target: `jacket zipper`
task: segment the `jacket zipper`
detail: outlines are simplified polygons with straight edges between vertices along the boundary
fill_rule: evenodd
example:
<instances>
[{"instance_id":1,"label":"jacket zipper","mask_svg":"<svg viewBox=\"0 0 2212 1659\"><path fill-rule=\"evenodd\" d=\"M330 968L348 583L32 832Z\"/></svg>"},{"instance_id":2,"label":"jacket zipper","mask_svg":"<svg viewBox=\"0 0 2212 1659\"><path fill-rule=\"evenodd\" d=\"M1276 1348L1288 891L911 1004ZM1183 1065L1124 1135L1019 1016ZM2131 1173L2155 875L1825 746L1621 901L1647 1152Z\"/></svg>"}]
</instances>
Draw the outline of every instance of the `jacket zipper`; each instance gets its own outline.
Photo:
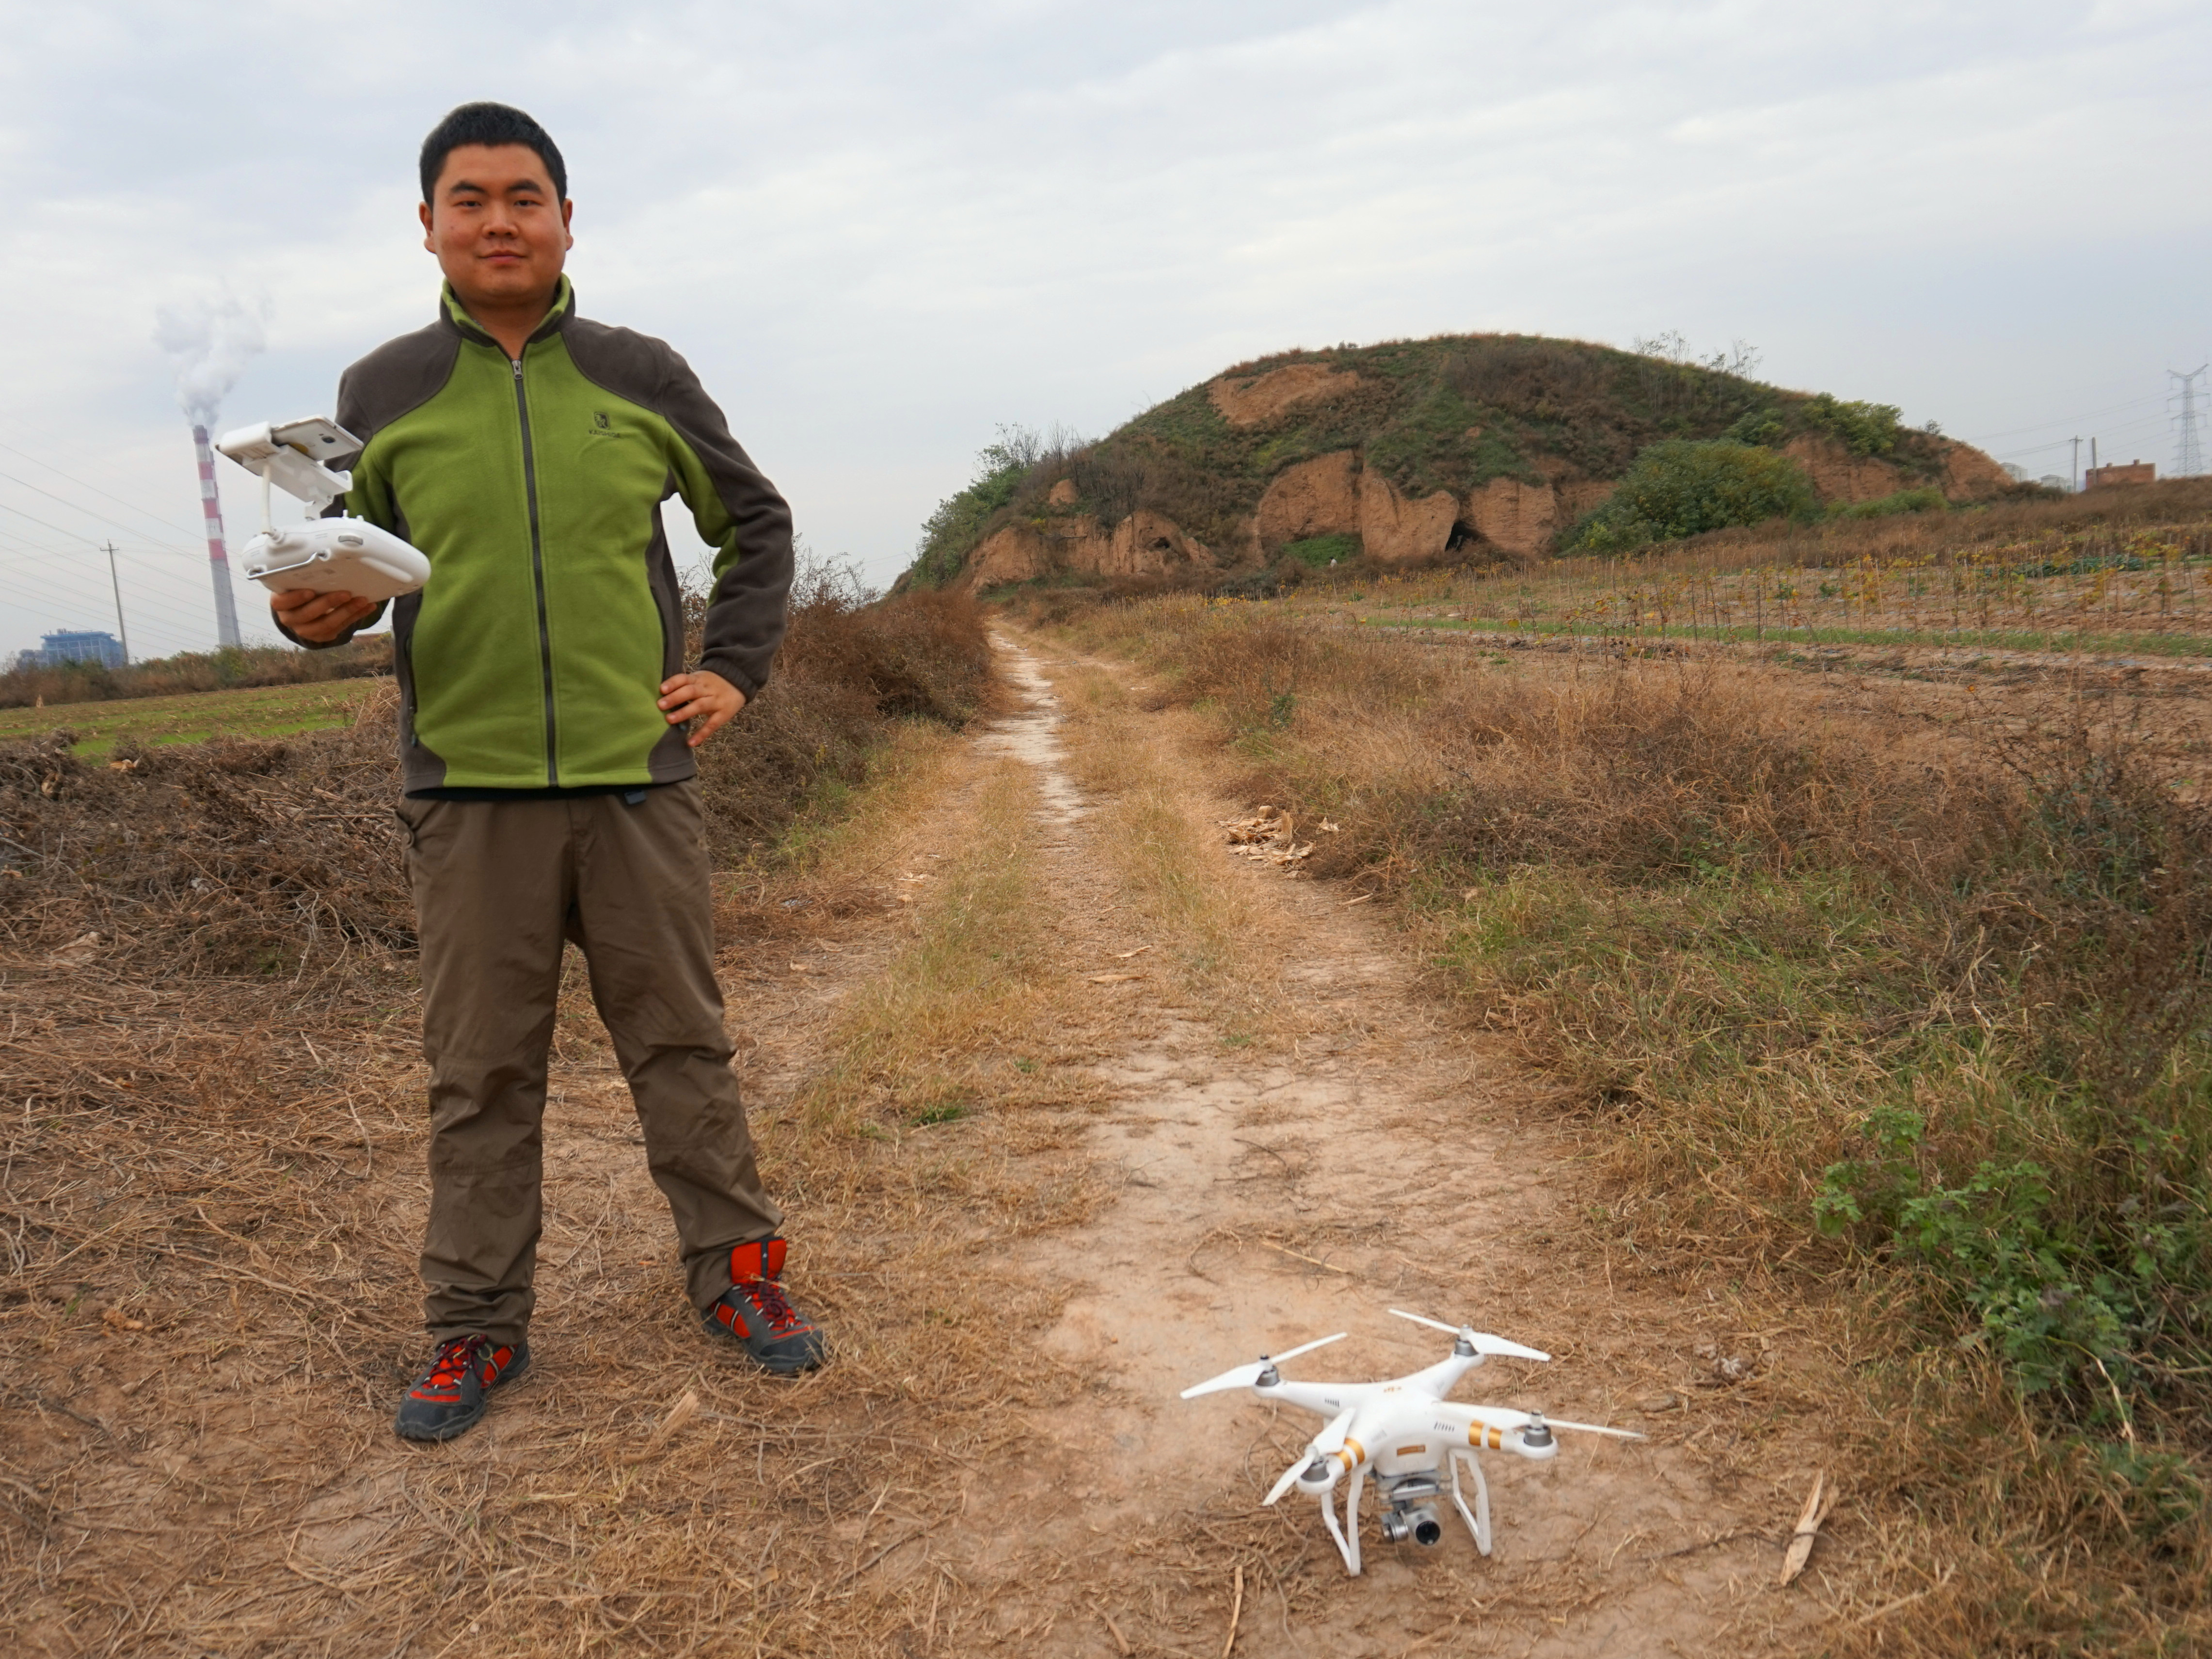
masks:
<instances>
[{"instance_id":1,"label":"jacket zipper","mask_svg":"<svg viewBox=\"0 0 2212 1659\"><path fill-rule=\"evenodd\" d=\"M531 428L525 391L523 361L519 357L511 360L522 448L542 676L548 787L558 787L556 731L548 609Z\"/></svg>"}]
</instances>

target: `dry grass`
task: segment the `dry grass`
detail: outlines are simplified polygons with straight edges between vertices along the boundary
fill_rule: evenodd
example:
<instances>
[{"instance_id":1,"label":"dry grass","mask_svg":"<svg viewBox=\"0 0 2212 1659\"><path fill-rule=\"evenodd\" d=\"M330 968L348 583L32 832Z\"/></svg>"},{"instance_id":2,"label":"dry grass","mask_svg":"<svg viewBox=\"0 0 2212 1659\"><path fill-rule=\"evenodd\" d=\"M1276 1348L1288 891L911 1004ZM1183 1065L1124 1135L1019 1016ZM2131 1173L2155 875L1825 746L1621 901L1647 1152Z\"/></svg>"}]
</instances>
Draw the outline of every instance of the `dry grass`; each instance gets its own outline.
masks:
<instances>
[{"instance_id":1,"label":"dry grass","mask_svg":"<svg viewBox=\"0 0 2212 1659\"><path fill-rule=\"evenodd\" d=\"M1837 718L1812 690L1760 671L1585 661L1498 670L1464 653L1288 623L1261 612L1169 603L1099 612L1076 630L1170 672L1249 765L1249 794L1342 823L1316 864L1401 906L1446 989L1561 1082L1613 1199L1607 1237L1653 1263L1757 1259L1809 1298L1864 1297L1860 1399L1889 1426L1845 1438L1894 1553L1856 1597L1838 1644L1919 1652L2179 1651L2212 1632L2203 1381L2212 1353L2212 1223L2208 1223L2204 941L2212 935L2212 828L2130 732L2126 708L2086 704L2042 730L1929 744L1903 727Z\"/></svg>"},{"instance_id":2,"label":"dry grass","mask_svg":"<svg viewBox=\"0 0 2212 1659\"><path fill-rule=\"evenodd\" d=\"M1057 687L1067 707L1066 728L1071 773L1097 799L1099 842L1117 886L1137 909L1145 937L1158 943L1133 968L1171 973L1186 1003L1208 1018L1231 1045L1242 1045L1277 1024L1280 1008L1279 975L1268 940L1279 921L1247 884L1222 878L1219 827L1207 817L1201 793L1167 769L1183 763L1146 725L1158 723L1134 706L1123 684L1099 667L1079 665L1063 674Z\"/></svg>"},{"instance_id":3,"label":"dry grass","mask_svg":"<svg viewBox=\"0 0 2212 1659\"><path fill-rule=\"evenodd\" d=\"M997 704L981 611L966 595L920 592L869 607L850 574L833 567L803 565L792 597L791 627L773 679L728 740L701 750L702 785L717 863L733 867L778 854L794 816L833 823L846 815L845 794L866 776L870 761L898 721L922 720L957 729ZM703 598L694 593L686 604L695 648L704 615Z\"/></svg>"},{"instance_id":4,"label":"dry grass","mask_svg":"<svg viewBox=\"0 0 2212 1659\"><path fill-rule=\"evenodd\" d=\"M573 973L557 1033L536 1370L467 1440L426 1452L390 1437L390 1404L420 1358L413 1263L421 1218L421 1129L410 924L390 821L389 720L295 743L167 750L127 771L86 767L54 746L9 750L0 781L8 869L0 884L9 1020L0 1049L7 1101L0 1316L0 1620L26 1652L537 1654L641 1644L659 1651L872 1654L958 1644L982 1612L974 1594L908 1547L961 1511L998 1446L1067 1386L1032 1340L1054 1311L1034 1289L974 1261L973 1240L1085 1214L1087 1176L1049 1112L988 1109L921 1131L863 1112L832 1123L798 1104L823 1092L805 1057L826 1033L817 979L781 967L858 951L890 901L880 860L945 783L949 745L887 719L884 678L867 713L890 746L799 779L778 806L774 770L718 780L724 792L756 787L754 827L799 817L787 858L757 852L724 895L745 1070L769 1182L791 1211L796 1291L835 1334L839 1364L794 1386L770 1382L697 1334L606 1047ZM931 832L1010 857L1020 801L1004 780L974 791L972 817ZM818 708L778 716L764 697L754 730L785 738ZM925 660L936 648L920 629L873 660ZM841 829L828 777L878 834ZM954 676L932 692L973 706L975 686ZM905 1017L953 1025L925 996ZM959 931L928 908L922 935Z\"/></svg>"},{"instance_id":5,"label":"dry grass","mask_svg":"<svg viewBox=\"0 0 2212 1659\"><path fill-rule=\"evenodd\" d=\"M811 1081L802 1105L810 1126L830 1133L877 1134L956 1123L988 1100L997 1110L1024 1105L1065 1105L1082 1094L1068 1069L1084 1050L1045 1035L1070 1029L1068 975L1044 923L1048 908L1040 890L1035 782L1018 763L1004 761L972 784L965 823L933 824L923 847L912 837L886 835L881 810L868 813L873 866L907 910L910 924L894 952L845 1003L827 1043L831 1062Z\"/></svg>"}]
</instances>

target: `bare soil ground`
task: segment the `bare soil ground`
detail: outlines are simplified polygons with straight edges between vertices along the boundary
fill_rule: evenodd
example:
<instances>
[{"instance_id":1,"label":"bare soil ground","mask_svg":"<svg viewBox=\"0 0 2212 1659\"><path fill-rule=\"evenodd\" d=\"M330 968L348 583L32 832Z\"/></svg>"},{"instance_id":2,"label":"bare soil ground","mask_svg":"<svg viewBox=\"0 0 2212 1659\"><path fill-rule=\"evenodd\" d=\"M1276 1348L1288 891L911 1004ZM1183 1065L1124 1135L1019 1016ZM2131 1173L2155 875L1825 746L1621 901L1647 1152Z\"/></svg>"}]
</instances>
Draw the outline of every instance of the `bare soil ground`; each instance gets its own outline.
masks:
<instances>
[{"instance_id":1,"label":"bare soil ground","mask_svg":"<svg viewBox=\"0 0 2212 1659\"><path fill-rule=\"evenodd\" d=\"M484 1655L584 1651L1085 1654L1755 1653L1814 1644L1832 1582L1868 1547L1844 1500L1797 1587L1772 1588L1784 1540L1833 1427L1816 1419L1850 1338L1816 1313L1775 1309L1747 1266L1607 1259L1577 1226L1589 1193L1533 1092L1423 991L1402 941L1346 895L1230 853L1218 824L1253 805L1224 794L1194 727L1133 697L1124 672L1004 641L1005 660L1030 706L972 740L921 740L809 878L727 896L731 1013L770 1182L791 1212L793 1291L834 1333L837 1363L796 1386L764 1379L697 1334L619 1077L579 993L562 1022L548 1143L536 1367L473 1433L442 1449L398 1443L387 1419L418 1353L412 1263L422 1202L418 1067L407 1057L404 1008L373 1030L264 1033L252 1053L162 1055L164 1088L302 1048L317 1086L146 1157L145 1181L210 1195L158 1236L107 1237L95 1206L67 1206L66 1127L25 1111L9 1154L42 1184L10 1192L9 1230L72 1228L5 1321L0 1626L28 1653ZM1430 1364L1446 1340L1386 1316L1392 1305L1473 1323L1553 1352L1549 1367L1492 1360L1458 1395L1638 1428L1638 1444L1571 1437L1550 1466L1488 1458L1498 1547L1485 1561L1456 1523L1434 1551L1382 1543L1366 1505L1366 1575L1348 1580L1308 1500L1258 1501L1317 1425L1228 1395L1182 1403L1178 1389L1270 1349L1348 1330L1292 1374L1379 1376ZM26 1036L109 1056L158 1048L159 1007L118 1022ZM958 1004L929 1057L869 1060ZM311 1128L342 1150L311 1167L278 1143Z\"/></svg>"}]
</instances>

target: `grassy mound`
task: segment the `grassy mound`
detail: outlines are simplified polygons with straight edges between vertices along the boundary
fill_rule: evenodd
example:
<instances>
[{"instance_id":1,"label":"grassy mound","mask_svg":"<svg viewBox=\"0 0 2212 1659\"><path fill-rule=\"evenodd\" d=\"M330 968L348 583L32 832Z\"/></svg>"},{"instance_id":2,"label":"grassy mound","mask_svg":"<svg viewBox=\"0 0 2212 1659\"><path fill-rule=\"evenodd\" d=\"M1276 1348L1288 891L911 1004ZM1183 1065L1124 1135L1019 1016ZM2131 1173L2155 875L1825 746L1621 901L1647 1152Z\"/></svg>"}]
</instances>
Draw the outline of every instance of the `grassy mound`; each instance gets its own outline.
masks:
<instances>
[{"instance_id":1,"label":"grassy mound","mask_svg":"<svg viewBox=\"0 0 2212 1659\"><path fill-rule=\"evenodd\" d=\"M1109 526L1140 509L1161 514L1211 547L1230 550L1273 477L1297 463L1347 449L1409 497L1444 489L1462 496L1502 478L1526 483L1620 480L1655 444L1729 439L1763 455L1801 436L1831 440L1852 455L1878 458L1899 468L1908 488L1930 484L1942 471L1946 443L1935 434L1903 427L1894 407L1782 390L1751 378L1752 362L1689 362L1671 342L1633 352L1584 342L1514 335L1474 335L1288 352L1238 365L1160 404L1095 443L1007 429L980 455L975 478L932 514L902 586L935 587L952 580L981 542L1006 526L1084 514ZM1285 368L1310 372L1316 392L1242 425L1225 414L1217 388L1246 386Z\"/></svg>"}]
</instances>

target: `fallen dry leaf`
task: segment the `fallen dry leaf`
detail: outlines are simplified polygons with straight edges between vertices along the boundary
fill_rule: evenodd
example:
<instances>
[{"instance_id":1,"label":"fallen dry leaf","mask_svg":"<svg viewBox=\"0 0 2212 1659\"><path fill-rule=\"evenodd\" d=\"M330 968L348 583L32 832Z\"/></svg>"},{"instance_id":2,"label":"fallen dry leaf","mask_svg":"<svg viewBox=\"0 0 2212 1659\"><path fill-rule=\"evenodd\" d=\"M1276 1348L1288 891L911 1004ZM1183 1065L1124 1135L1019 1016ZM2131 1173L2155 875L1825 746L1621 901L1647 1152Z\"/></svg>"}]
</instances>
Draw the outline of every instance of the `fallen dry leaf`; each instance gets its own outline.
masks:
<instances>
[{"instance_id":1,"label":"fallen dry leaf","mask_svg":"<svg viewBox=\"0 0 2212 1659\"><path fill-rule=\"evenodd\" d=\"M88 932L52 952L46 960L48 966L72 969L84 965L96 955L101 942L101 936L96 932Z\"/></svg>"},{"instance_id":2,"label":"fallen dry leaf","mask_svg":"<svg viewBox=\"0 0 2212 1659\"><path fill-rule=\"evenodd\" d=\"M128 1332L143 1332L147 1328L144 1322L130 1318L122 1313L120 1310L111 1307L102 1311L102 1322L113 1328Z\"/></svg>"},{"instance_id":3,"label":"fallen dry leaf","mask_svg":"<svg viewBox=\"0 0 2212 1659\"><path fill-rule=\"evenodd\" d=\"M1086 976L1088 982L1098 984L1107 984L1133 981L1143 980L1148 976L1140 973L1100 973Z\"/></svg>"},{"instance_id":4,"label":"fallen dry leaf","mask_svg":"<svg viewBox=\"0 0 2212 1659\"><path fill-rule=\"evenodd\" d=\"M1113 959L1125 961L1148 951L1154 947L1149 945L1125 952L1111 953Z\"/></svg>"},{"instance_id":5,"label":"fallen dry leaf","mask_svg":"<svg viewBox=\"0 0 2212 1659\"><path fill-rule=\"evenodd\" d=\"M629 1461L634 1464L644 1462L654 1455L698 1414L701 1409L701 1402L695 1390L687 1389L674 1404L653 1431L643 1450Z\"/></svg>"},{"instance_id":6,"label":"fallen dry leaf","mask_svg":"<svg viewBox=\"0 0 2212 1659\"><path fill-rule=\"evenodd\" d=\"M1826 1483L1825 1472L1819 1472L1802 1511L1788 1548L1778 1584L1786 1587L1800 1575L1808 1561L1817 1534L1833 1502L1833 1490Z\"/></svg>"}]
</instances>

